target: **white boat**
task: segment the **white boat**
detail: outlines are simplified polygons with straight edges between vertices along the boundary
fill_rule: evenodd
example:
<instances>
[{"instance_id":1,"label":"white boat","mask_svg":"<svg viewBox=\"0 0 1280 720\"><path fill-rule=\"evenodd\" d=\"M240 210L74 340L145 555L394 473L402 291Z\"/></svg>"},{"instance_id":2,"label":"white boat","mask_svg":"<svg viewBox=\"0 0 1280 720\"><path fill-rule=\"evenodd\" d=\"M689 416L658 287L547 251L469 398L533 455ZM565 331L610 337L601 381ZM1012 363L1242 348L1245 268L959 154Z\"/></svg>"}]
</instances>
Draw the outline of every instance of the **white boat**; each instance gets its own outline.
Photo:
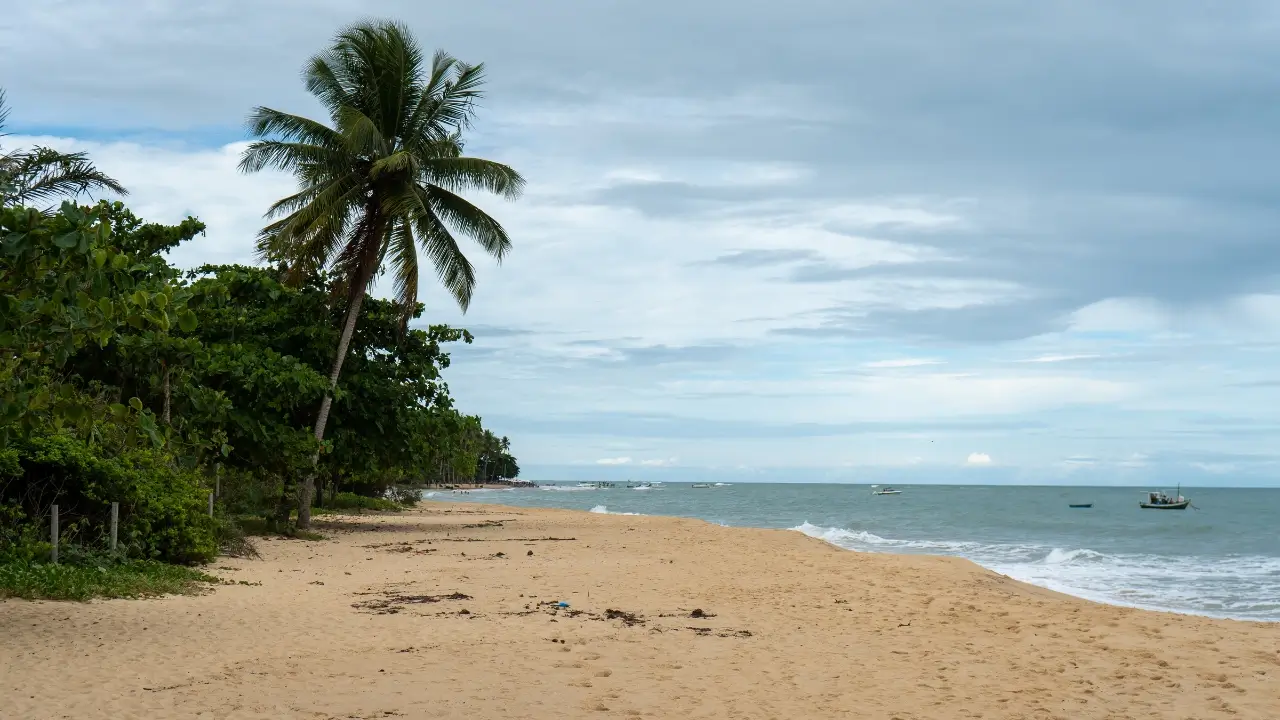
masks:
<instances>
[{"instance_id":1,"label":"white boat","mask_svg":"<svg viewBox=\"0 0 1280 720\"><path fill-rule=\"evenodd\" d=\"M891 487L887 487L873 491L872 495L893 495L902 494L902 491Z\"/></svg>"},{"instance_id":2,"label":"white boat","mask_svg":"<svg viewBox=\"0 0 1280 720\"><path fill-rule=\"evenodd\" d=\"M606 489L611 489L615 487L615 484L611 482L581 482L575 487L587 489L595 489L599 490Z\"/></svg>"},{"instance_id":3,"label":"white boat","mask_svg":"<svg viewBox=\"0 0 1280 720\"><path fill-rule=\"evenodd\" d=\"M1146 502L1140 502L1140 508L1145 509L1161 509L1184 510L1190 505L1191 501L1180 494L1180 485L1174 495L1169 495L1162 491L1149 492L1148 497Z\"/></svg>"}]
</instances>

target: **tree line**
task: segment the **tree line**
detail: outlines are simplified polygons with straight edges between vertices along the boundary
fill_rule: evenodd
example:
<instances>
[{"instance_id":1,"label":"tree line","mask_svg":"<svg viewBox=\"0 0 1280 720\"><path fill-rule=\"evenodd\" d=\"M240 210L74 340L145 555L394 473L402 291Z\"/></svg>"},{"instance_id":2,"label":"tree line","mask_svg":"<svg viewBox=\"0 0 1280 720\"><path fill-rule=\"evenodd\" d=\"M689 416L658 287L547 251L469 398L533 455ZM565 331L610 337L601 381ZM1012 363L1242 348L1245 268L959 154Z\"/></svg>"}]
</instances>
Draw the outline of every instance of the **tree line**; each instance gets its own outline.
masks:
<instances>
[{"instance_id":1,"label":"tree line","mask_svg":"<svg viewBox=\"0 0 1280 720\"><path fill-rule=\"evenodd\" d=\"M89 544L102 537L110 503L119 502L122 542L136 556L181 563L208 560L217 552L220 525L237 514L261 515L277 527L308 528L312 506L322 507L341 491L376 497L398 485L455 479L460 482L516 477L520 472L508 442L456 407L442 378L452 344L473 341L466 329L414 323L425 313L417 298L421 258L465 311L475 289L476 276L459 240L469 239L498 261L511 249L510 238L498 222L463 196L477 189L513 200L525 183L513 168L462 152L483 84L483 66L464 64L441 52L428 59L405 26L380 22L348 27L304 68L305 85L328 112L327 123L260 106L248 118L255 140L242 155L242 172L282 169L296 176L297 192L272 204L256 245L260 264L175 268L165 254L205 232L205 224L192 217L174 225L145 222L120 201L74 202L93 190L127 196L126 189L83 156L44 148L0 151L0 558L38 560L48 532L44 514L57 502L66 536ZM220 512L210 518L205 501L214 486L221 490ZM368 294L380 277L391 280L390 300ZM0 130L8 112L0 93Z\"/></svg>"}]
</instances>

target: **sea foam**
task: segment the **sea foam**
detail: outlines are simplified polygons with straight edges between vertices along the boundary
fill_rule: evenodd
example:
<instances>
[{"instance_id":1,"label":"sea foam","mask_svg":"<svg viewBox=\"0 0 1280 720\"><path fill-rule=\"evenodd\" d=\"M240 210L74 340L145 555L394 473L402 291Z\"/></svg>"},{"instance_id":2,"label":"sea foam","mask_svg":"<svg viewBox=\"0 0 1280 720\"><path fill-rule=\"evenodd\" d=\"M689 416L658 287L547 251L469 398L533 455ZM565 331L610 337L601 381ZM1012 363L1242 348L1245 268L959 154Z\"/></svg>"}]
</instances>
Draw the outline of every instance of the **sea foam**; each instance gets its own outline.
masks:
<instances>
[{"instance_id":1,"label":"sea foam","mask_svg":"<svg viewBox=\"0 0 1280 720\"><path fill-rule=\"evenodd\" d=\"M860 530L817 526L806 522L791 529L846 549L864 552L894 552L961 556L1011 578L1090 600L1138 608L1251 620L1280 621L1280 558L1264 556L1188 557L1173 561L1166 557L1143 554L1106 554L1087 548L1060 548L1033 544L895 539Z\"/></svg>"}]
</instances>

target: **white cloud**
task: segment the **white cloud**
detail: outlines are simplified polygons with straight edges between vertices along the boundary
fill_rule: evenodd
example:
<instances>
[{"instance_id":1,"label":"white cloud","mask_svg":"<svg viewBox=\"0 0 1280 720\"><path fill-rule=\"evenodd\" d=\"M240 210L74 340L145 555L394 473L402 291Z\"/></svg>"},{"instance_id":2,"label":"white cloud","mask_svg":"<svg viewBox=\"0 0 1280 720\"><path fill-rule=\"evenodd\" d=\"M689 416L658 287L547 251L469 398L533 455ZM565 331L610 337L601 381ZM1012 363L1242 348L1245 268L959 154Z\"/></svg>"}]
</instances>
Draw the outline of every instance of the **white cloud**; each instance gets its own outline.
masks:
<instances>
[{"instance_id":1,"label":"white cloud","mask_svg":"<svg viewBox=\"0 0 1280 720\"><path fill-rule=\"evenodd\" d=\"M1113 298L1097 302L1077 310L1070 317L1071 330L1078 332L1160 332L1170 328L1172 321L1171 315L1159 302L1146 298Z\"/></svg>"},{"instance_id":2,"label":"white cloud","mask_svg":"<svg viewBox=\"0 0 1280 720\"><path fill-rule=\"evenodd\" d=\"M596 460L596 464L613 466L630 464L633 460L629 457L618 457L614 458L603 458Z\"/></svg>"},{"instance_id":3,"label":"white cloud","mask_svg":"<svg viewBox=\"0 0 1280 720\"><path fill-rule=\"evenodd\" d=\"M1065 354L1061 355L1045 355L1025 360L1021 362L1034 363L1055 363L1098 358L1103 356L1096 354Z\"/></svg>"},{"instance_id":4,"label":"white cloud","mask_svg":"<svg viewBox=\"0 0 1280 720\"><path fill-rule=\"evenodd\" d=\"M977 452L969 454L966 460L966 464L971 465L988 465L992 463L992 459L991 456L985 453L975 453Z\"/></svg>"},{"instance_id":5,"label":"white cloud","mask_svg":"<svg viewBox=\"0 0 1280 720\"><path fill-rule=\"evenodd\" d=\"M863 364L864 367L871 368L902 368L926 366L943 364L944 361L935 359L923 358L904 358L900 359L894 359L868 362Z\"/></svg>"},{"instance_id":6,"label":"white cloud","mask_svg":"<svg viewBox=\"0 0 1280 720\"><path fill-rule=\"evenodd\" d=\"M1148 454L1134 452L1128 458L1117 463L1120 467L1135 468L1140 468L1148 465Z\"/></svg>"},{"instance_id":7,"label":"white cloud","mask_svg":"<svg viewBox=\"0 0 1280 720\"><path fill-rule=\"evenodd\" d=\"M678 458L671 457L673 458L659 459L649 459L640 461L640 465L650 467L668 467L676 465L678 462Z\"/></svg>"},{"instance_id":8,"label":"white cloud","mask_svg":"<svg viewBox=\"0 0 1280 720\"><path fill-rule=\"evenodd\" d=\"M1236 471L1237 465L1233 463L1213 463L1193 462L1191 465L1210 474L1217 475L1224 475Z\"/></svg>"}]
</instances>

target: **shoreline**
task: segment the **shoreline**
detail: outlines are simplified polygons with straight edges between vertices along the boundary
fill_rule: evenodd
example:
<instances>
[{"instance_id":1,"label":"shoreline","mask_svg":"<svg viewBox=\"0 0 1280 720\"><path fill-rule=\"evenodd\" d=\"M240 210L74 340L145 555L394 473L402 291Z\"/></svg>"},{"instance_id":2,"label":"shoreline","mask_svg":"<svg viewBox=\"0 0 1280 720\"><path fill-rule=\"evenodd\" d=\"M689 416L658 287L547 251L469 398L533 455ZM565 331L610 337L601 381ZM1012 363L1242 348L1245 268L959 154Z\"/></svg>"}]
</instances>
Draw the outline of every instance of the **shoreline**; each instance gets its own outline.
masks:
<instances>
[{"instance_id":1,"label":"shoreline","mask_svg":"<svg viewBox=\"0 0 1280 720\"><path fill-rule=\"evenodd\" d=\"M812 525L806 521L797 526L789 527L754 524L728 525L724 526L764 529L785 529L802 533L848 552L900 555L927 555L963 558L987 570L1015 580L1087 601L1118 607L1196 617L1268 624L1280 624L1280 615L1265 617L1252 617L1195 608L1185 608L1163 603L1159 598L1134 601L1127 601L1118 596L1113 590L1074 586L1053 578L1018 577L1017 568L1001 567L1009 565L1007 561L978 557L963 551L947 552L934 549L918 550L896 546L890 543L899 543L910 545L911 541L891 541L878 538L875 547L852 547L829 537L830 534L843 535L859 533L841 527ZM649 513L619 513L609 509L611 498L600 498L601 502L586 512L605 512L624 515L644 515L702 520L716 524L720 523L696 515ZM464 500L451 500L447 492L440 492L433 497L423 496L423 502L476 502ZM1054 547L1053 554L1062 552L1059 548L1086 547L1070 545L1053 546L1045 544L1045 550ZM489 500L476 503L482 506L497 507L499 502ZM1095 553L1091 549L1069 551L1072 552ZM879 547L880 541L886 543L888 547ZM514 488L494 488L508 491ZM495 495L489 493L488 497L496 499ZM516 507L542 507L517 505ZM565 508L576 511L581 508ZM969 544L981 544L978 540Z\"/></svg>"},{"instance_id":2,"label":"shoreline","mask_svg":"<svg viewBox=\"0 0 1280 720\"><path fill-rule=\"evenodd\" d=\"M796 531L723 527L702 520L435 501L403 514L317 517L325 541L266 540L259 560L221 558L208 570L230 582L202 596L86 603L0 601L0 694L16 717L382 717L532 718L666 717L1039 718L1271 718L1280 703L1280 625L1141 610L1100 604L1008 578L960 557L851 552ZM49 676L78 678L51 695Z\"/></svg>"}]
</instances>

